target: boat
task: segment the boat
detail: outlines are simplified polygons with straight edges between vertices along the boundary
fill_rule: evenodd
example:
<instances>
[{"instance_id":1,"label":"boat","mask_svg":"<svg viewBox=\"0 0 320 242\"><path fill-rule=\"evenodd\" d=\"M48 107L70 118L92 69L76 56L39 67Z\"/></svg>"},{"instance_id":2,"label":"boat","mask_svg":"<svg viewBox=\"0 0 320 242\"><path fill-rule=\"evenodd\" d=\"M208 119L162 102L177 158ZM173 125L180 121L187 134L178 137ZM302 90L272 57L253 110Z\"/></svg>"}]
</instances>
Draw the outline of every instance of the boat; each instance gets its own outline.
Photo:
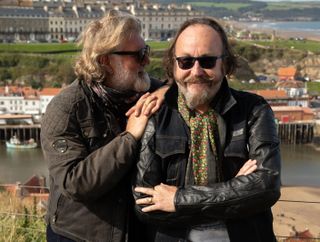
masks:
<instances>
[{"instance_id":1,"label":"boat","mask_svg":"<svg viewBox=\"0 0 320 242\"><path fill-rule=\"evenodd\" d=\"M6 141L6 147L9 148L19 148L23 149L36 148L38 146L34 139L32 138L27 141L23 142L20 141L16 135L15 135L11 137L9 141Z\"/></svg>"}]
</instances>

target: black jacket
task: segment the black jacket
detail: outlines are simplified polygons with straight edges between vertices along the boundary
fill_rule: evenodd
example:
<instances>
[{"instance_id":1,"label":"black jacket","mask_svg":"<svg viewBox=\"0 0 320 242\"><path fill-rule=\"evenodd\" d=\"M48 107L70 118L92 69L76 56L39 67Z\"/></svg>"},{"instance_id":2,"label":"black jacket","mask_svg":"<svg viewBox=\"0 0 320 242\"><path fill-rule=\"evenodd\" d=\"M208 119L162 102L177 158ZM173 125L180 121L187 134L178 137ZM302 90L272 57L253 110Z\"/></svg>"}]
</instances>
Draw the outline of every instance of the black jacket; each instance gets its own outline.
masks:
<instances>
[{"instance_id":1,"label":"black jacket","mask_svg":"<svg viewBox=\"0 0 320 242\"><path fill-rule=\"evenodd\" d=\"M138 144L132 135L124 131L125 123L120 124L119 119L125 120L124 113L113 113L109 126L103 111L106 107L102 107L95 101L83 82L77 80L64 90L51 101L42 120L41 135L42 148L49 168L50 190L48 209L46 220L55 232L68 238L78 241L127 241L128 232L129 206L133 205L130 184L129 173L137 157ZM161 84L153 80L152 90Z\"/></svg>"},{"instance_id":2,"label":"black jacket","mask_svg":"<svg viewBox=\"0 0 320 242\"><path fill-rule=\"evenodd\" d=\"M176 213L165 213L161 212L143 213L140 206L136 206L136 212L142 221L158 225L158 232L179 238L183 238L191 226L221 219L225 221L231 241L248 242L256 242L263 241L268 242L275 241L272 225L273 220L271 211L271 207L278 199L280 195L280 157L279 142L276 130L273 113L270 107L262 97L248 93L234 90L228 87L227 80L224 80L216 98L211 104L217 114L219 137L217 144L218 155L222 162L224 182L210 184L206 187L189 185L185 187L186 170L190 146L190 132L188 127L177 109L177 86L173 85L166 94L166 103L152 119L150 119L143 137L140 157L137 167L136 175L132 187L139 186L153 187L161 182L179 187L174 200ZM235 177L240 168L249 158L258 160L258 169L250 175ZM134 192L135 199L140 198L141 194Z\"/></svg>"}]
</instances>

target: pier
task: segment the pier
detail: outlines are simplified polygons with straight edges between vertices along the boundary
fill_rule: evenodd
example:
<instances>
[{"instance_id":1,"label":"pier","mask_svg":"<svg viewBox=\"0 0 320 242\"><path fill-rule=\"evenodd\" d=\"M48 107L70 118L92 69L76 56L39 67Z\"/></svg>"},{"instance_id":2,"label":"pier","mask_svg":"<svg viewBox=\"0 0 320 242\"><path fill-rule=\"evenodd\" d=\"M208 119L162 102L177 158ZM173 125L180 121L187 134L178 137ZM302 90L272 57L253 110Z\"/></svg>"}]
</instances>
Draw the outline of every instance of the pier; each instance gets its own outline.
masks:
<instances>
[{"instance_id":1,"label":"pier","mask_svg":"<svg viewBox=\"0 0 320 242\"><path fill-rule=\"evenodd\" d=\"M40 131L41 125L39 124L32 124L28 125L27 124L23 125L0 125L0 141L4 142L9 140L13 135L15 135L22 141L28 140L32 138L36 141L39 146L40 144Z\"/></svg>"},{"instance_id":2,"label":"pier","mask_svg":"<svg viewBox=\"0 0 320 242\"><path fill-rule=\"evenodd\" d=\"M280 139L282 143L293 144L301 144L312 143L314 136L318 136L317 131L317 126L319 130L319 124L317 125L315 121L306 121L302 122L292 122L288 123L280 122L277 125L277 131ZM32 138L40 145L40 134L41 124L26 124L24 125L0 125L0 141L4 142L10 139L14 135L18 135L19 139L23 141Z\"/></svg>"},{"instance_id":3,"label":"pier","mask_svg":"<svg viewBox=\"0 0 320 242\"><path fill-rule=\"evenodd\" d=\"M315 121L305 121L303 122L293 122L287 123L279 122L277 125L277 129L279 137L281 141L282 142L288 144L304 144L313 142L314 132L316 125Z\"/></svg>"}]
</instances>

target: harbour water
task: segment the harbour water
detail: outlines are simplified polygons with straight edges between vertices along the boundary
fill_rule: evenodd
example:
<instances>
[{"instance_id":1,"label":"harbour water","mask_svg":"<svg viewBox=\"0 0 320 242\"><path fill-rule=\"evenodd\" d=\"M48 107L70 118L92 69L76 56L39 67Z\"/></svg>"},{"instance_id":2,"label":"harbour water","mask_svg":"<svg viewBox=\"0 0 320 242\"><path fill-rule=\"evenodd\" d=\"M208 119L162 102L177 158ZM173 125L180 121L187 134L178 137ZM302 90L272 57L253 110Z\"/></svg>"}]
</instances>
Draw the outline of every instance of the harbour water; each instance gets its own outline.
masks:
<instances>
[{"instance_id":1,"label":"harbour water","mask_svg":"<svg viewBox=\"0 0 320 242\"><path fill-rule=\"evenodd\" d=\"M313 186L320 186L320 180L319 176L320 172L320 151L317 151L308 145L289 145L281 144L282 168L282 185ZM47 163L44 160L42 152L40 148L36 149L14 150L16 149L6 149L5 145L1 144L0 147L0 184L7 183L24 182L33 175L41 175L48 177Z\"/></svg>"},{"instance_id":2,"label":"harbour water","mask_svg":"<svg viewBox=\"0 0 320 242\"><path fill-rule=\"evenodd\" d=\"M243 28L249 29L253 31L274 33L278 36L287 37L297 37L316 40L320 40L320 21L299 21L281 22L277 22L266 21L262 22L235 22L234 24Z\"/></svg>"},{"instance_id":3,"label":"harbour water","mask_svg":"<svg viewBox=\"0 0 320 242\"><path fill-rule=\"evenodd\" d=\"M320 21L300 21L280 22L274 22L267 21L263 22L243 22L251 28L266 29L282 30L291 31L299 31L316 32L320 35Z\"/></svg>"}]
</instances>

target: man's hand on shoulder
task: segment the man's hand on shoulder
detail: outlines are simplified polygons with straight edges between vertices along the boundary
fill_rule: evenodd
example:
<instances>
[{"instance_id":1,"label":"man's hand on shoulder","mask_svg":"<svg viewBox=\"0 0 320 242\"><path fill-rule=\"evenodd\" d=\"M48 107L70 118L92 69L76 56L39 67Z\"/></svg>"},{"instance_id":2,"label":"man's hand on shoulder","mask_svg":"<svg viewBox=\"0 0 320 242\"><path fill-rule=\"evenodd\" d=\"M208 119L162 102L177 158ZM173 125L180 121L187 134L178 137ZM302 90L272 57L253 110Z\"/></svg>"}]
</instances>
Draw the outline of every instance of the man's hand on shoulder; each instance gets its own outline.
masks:
<instances>
[{"instance_id":1,"label":"man's hand on shoulder","mask_svg":"<svg viewBox=\"0 0 320 242\"><path fill-rule=\"evenodd\" d=\"M150 116L159 110L164 100L165 93L166 93L170 86L168 85L164 85L157 90L150 94L149 92L140 97L140 98L134 106L127 111L126 116L129 116L134 113L136 117L137 116L138 116L142 113L148 116Z\"/></svg>"}]
</instances>

